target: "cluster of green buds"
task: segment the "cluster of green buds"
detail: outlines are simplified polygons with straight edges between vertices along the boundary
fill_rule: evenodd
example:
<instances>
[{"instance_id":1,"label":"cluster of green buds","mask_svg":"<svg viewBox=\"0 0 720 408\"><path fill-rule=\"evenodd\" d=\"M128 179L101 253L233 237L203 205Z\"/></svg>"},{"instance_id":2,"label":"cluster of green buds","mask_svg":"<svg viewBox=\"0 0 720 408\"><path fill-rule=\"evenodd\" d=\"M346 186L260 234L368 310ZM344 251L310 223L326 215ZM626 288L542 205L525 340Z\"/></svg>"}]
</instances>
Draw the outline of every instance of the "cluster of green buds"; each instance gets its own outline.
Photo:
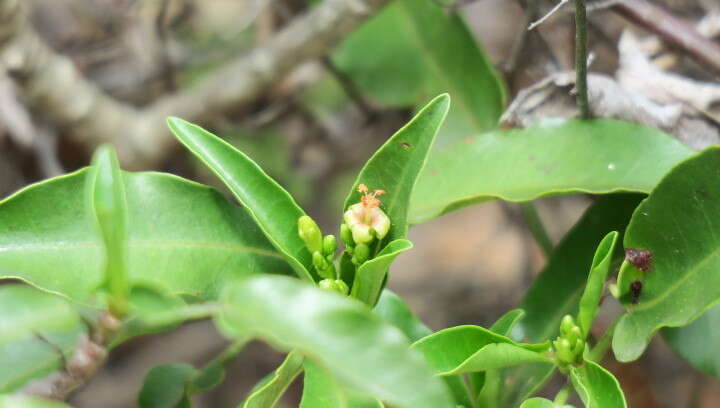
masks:
<instances>
[{"instance_id":1,"label":"cluster of green buds","mask_svg":"<svg viewBox=\"0 0 720 408\"><path fill-rule=\"evenodd\" d=\"M328 235L323 237L321 230L313 219L308 216L301 216L298 220L298 233L300 237L304 242L307 248L312 255L312 261L316 270L321 277L327 279L335 279L337 276L334 261L337 243L334 235Z\"/></svg>"},{"instance_id":2,"label":"cluster of green buds","mask_svg":"<svg viewBox=\"0 0 720 408\"><path fill-rule=\"evenodd\" d=\"M357 191L362 194L361 202L351 205L344 214L340 232L344 244L348 253L352 256L351 260L356 265L360 265L367 261L370 255L370 245L376 240L382 240L387 234L390 228L390 221L388 217L380 207L381 202L377 197L385 194L385 190L375 190L371 193L366 185L360 184Z\"/></svg>"},{"instance_id":3,"label":"cluster of green buds","mask_svg":"<svg viewBox=\"0 0 720 408\"><path fill-rule=\"evenodd\" d=\"M343 280L339 279L324 279L319 282L318 286L323 289L339 293L343 295L347 295L349 291L347 284Z\"/></svg>"},{"instance_id":4,"label":"cluster of green buds","mask_svg":"<svg viewBox=\"0 0 720 408\"><path fill-rule=\"evenodd\" d=\"M562 320L560 326L560 335L557 339L553 341L553 345L557 361L563 366L581 363L583 360L583 354L585 347L585 342L580 327L576 325L572 316L566 315Z\"/></svg>"}]
</instances>

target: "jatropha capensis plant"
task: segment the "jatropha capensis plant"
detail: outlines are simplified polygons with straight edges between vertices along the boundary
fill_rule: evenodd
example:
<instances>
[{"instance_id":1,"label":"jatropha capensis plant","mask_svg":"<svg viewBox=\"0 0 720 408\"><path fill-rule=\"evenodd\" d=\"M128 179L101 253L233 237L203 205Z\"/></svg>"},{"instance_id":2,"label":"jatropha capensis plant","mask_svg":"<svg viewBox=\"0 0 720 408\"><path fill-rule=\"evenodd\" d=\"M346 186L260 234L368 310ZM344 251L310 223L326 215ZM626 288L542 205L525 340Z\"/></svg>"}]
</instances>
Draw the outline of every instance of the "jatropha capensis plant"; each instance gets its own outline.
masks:
<instances>
[{"instance_id":1,"label":"jatropha capensis plant","mask_svg":"<svg viewBox=\"0 0 720 408\"><path fill-rule=\"evenodd\" d=\"M225 368L251 339L259 339L288 354L283 363L248 393L238 407L273 407L294 380L302 377L301 407L388 407L411 408L500 407L545 408L582 404L591 408L626 408L624 393L612 373L600 365L610 349L622 363L639 358L659 329L672 346L696 365L711 357L696 350L698 342L718 314L711 308L720 298L720 149L713 147L696 154L658 130L613 120L557 121L524 130L502 130L446 147L432 147L451 103L448 94L434 98L370 157L351 187L340 215L340 230L326 235L293 198L246 155L204 129L175 117L167 121L178 140L222 181L240 205L208 187L163 172L122 172L112 147L100 147L90 167L29 186L0 202L0 274L9 281L0 287L0 406L61 407L68 394L87 381L115 347L136 336L173 329L190 320L211 318L220 333L230 340L228 348L203 367L178 362L150 369L136 399L141 407L190 407L193 397L225 381ZM413 247L407 236L409 227L463 207L494 199L518 202L530 212L535 198L572 193L594 194L588 211L557 245L546 245L548 262L517 309L510 310L489 327L462 325L433 332L414 316L401 298L385 288L394 259ZM602 305L613 302L623 307L611 325L595 322ZM560 390L543 387L554 377L562 378ZM542 239L542 227L534 226L535 235ZM56 398L53 403L30 395Z\"/></svg>"}]
</instances>

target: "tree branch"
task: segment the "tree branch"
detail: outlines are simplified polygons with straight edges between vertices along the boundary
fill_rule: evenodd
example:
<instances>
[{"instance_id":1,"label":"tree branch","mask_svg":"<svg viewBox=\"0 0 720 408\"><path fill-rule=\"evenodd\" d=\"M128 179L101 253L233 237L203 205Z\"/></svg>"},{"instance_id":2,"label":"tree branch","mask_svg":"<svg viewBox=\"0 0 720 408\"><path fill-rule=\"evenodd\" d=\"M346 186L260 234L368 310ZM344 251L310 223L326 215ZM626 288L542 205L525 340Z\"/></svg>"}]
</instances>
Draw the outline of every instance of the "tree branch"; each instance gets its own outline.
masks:
<instances>
[{"instance_id":1,"label":"tree branch","mask_svg":"<svg viewBox=\"0 0 720 408\"><path fill-rule=\"evenodd\" d=\"M627 0L616 3L611 9L636 24L657 35L665 41L679 48L692 57L715 71L720 71L720 46L713 40L703 37L695 28L655 5L645 0Z\"/></svg>"},{"instance_id":2,"label":"tree branch","mask_svg":"<svg viewBox=\"0 0 720 408\"><path fill-rule=\"evenodd\" d=\"M259 46L246 55L238 56L195 87L163 97L148 107L141 110L113 99L86 80L69 59L56 53L47 46L24 19L19 0L0 0L0 62L17 82L26 103L53 123L70 131L85 146L92 148L105 141L114 144L124 165L129 168L146 168L156 165L172 150L174 142L164 123L166 116L175 115L194 122L205 123L226 112L247 106L300 64L327 54L346 36L390 0L327 0L293 21L266 44Z\"/></svg>"}]
</instances>

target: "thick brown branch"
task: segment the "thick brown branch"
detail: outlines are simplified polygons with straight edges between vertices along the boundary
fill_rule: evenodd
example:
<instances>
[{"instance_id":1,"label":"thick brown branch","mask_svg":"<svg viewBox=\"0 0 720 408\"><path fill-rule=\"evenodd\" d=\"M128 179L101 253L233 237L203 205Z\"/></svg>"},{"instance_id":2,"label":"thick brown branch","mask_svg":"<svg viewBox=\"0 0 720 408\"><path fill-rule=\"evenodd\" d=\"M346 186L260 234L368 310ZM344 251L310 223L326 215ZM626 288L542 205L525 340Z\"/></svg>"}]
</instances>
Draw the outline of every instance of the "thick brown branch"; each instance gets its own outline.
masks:
<instances>
[{"instance_id":1,"label":"thick brown branch","mask_svg":"<svg viewBox=\"0 0 720 408\"><path fill-rule=\"evenodd\" d=\"M269 42L232 61L194 88L164 97L146 109L140 110L112 99L87 81L75 68L70 60L53 52L23 20L19 0L0 0L0 62L17 81L23 95L31 107L59 126L67 128L82 142L91 148L103 142L114 143L124 165L130 168L143 168L155 165L163 159L174 143L164 124L165 117L171 115L202 123L225 112L246 106L303 62L325 55L347 35L390 0L327 0L292 22Z\"/></svg>"},{"instance_id":2,"label":"thick brown branch","mask_svg":"<svg viewBox=\"0 0 720 408\"><path fill-rule=\"evenodd\" d=\"M704 37L690 25L675 17L661 8L645 0L624 0L614 5L613 10L638 25L657 35L665 41L681 49L693 58L706 65L716 71L720 71L720 45L713 41Z\"/></svg>"}]
</instances>

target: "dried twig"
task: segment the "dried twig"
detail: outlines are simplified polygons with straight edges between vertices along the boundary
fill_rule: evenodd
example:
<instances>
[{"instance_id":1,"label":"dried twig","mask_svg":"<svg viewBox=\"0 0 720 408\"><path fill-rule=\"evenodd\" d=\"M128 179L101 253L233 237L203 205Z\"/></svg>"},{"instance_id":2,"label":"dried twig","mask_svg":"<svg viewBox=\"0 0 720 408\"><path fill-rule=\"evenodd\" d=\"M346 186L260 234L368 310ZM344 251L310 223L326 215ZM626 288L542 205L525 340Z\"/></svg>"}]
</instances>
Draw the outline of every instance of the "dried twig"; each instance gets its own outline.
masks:
<instances>
[{"instance_id":1,"label":"dried twig","mask_svg":"<svg viewBox=\"0 0 720 408\"><path fill-rule=\"evenodd\" d=\"M645 0L624 0L614 5L612 9L634 23L657 35L666 41L684 51L690 56L716 71L720 71L720 45L713 41L704 37L691 26L659 7Z\"/></svg>"},{"instance_id":2,"label":"dried twig","mask_svg":"<svg viewBox=\"0 0 720 408\"><path fill-rule=\"evenodd\" d=\"M575 21L576 25L575 44L576 89L577 93L576 98L577 103L582 119L590 119L590 110L588 101L587 78L588 54L587 49L588 45L587 32L587 20L585 0L575 0Z\"/></svg>"},{"instance_id":3,"label":"dried twig","mask_svg":"<svg viewBox=\"0 0 720 408\"><path fill-rule=\"evenodd\" d=\"M70 60L53 52L38 36L23 19L20 0L0 0L0 62L20 86L20 90L29 105L58 126L70 128L79 141L92 148L103 142L110 142L115 145L125 166L129 168L146 168L157 164L173 149L173 141L164 123L165 117L173 114L195 122L206 123L226 112L247 106L300 64L326 54L349 33L390 0L328 0L297 18L267 43L254 49L250 53L236 58L195 87L162 98L147 108L140 110L110 98L86 80L75 68Z\"/></svg>"}]
</instances>

